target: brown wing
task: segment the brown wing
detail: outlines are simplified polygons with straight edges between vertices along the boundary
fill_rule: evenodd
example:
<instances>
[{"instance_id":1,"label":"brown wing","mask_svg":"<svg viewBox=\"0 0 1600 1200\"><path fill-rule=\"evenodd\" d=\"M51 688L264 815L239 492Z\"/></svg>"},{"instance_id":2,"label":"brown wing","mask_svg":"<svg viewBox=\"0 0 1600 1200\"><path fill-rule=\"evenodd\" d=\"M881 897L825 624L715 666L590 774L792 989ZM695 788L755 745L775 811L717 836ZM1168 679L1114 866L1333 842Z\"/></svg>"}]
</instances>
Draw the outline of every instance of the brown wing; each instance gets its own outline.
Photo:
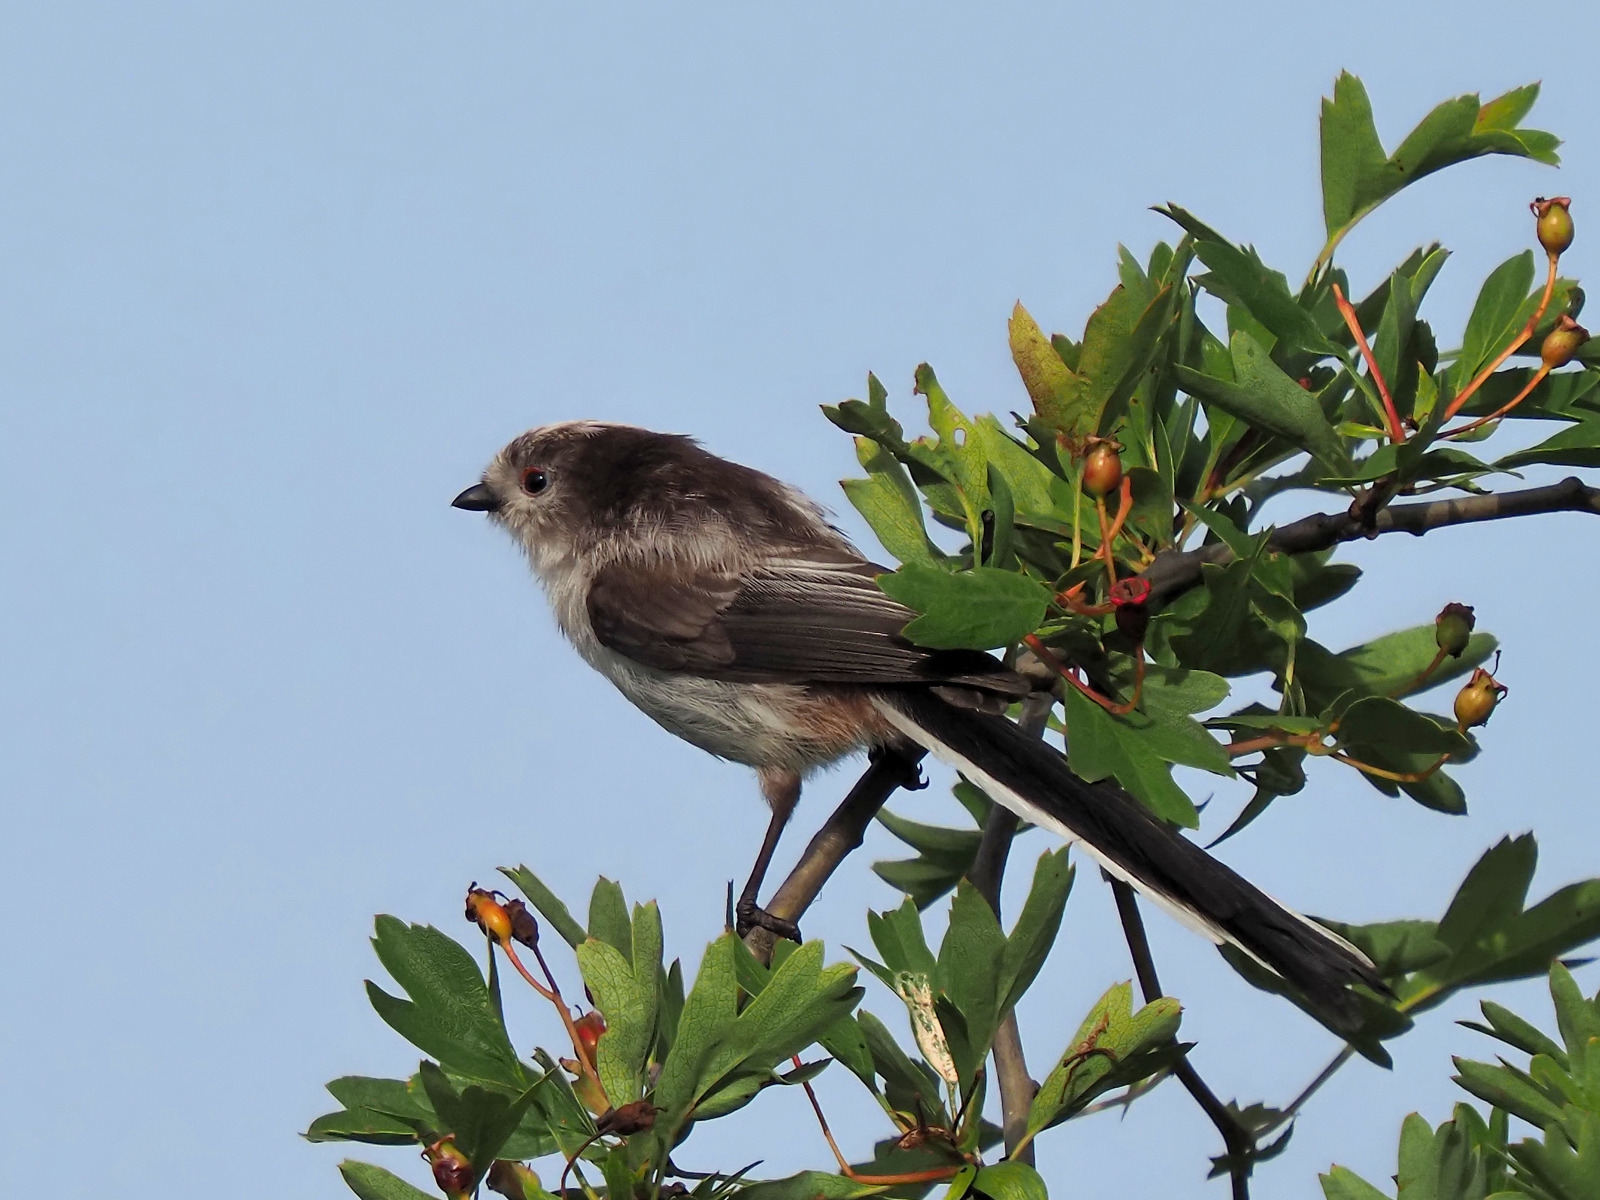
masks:
<instances>
[{"instance_id":1,"label":"brown wing","mask_svg":"<svg viewBox=\"0 0 1600 1200\"><path fill-rule=\"evenodd\" d=\"M591 587L586 606L596 636L603 645L643 665L730 681L838 683L956 683L1007 695L1025 694L1027 684L990 656L974 651L934 651L914 646L899 631L917 614L886 596L874 580L885 569L866 562L796 558L742 576L707 570L688 574L616 566L600 571Z\"/></svg>"}]
</instances>

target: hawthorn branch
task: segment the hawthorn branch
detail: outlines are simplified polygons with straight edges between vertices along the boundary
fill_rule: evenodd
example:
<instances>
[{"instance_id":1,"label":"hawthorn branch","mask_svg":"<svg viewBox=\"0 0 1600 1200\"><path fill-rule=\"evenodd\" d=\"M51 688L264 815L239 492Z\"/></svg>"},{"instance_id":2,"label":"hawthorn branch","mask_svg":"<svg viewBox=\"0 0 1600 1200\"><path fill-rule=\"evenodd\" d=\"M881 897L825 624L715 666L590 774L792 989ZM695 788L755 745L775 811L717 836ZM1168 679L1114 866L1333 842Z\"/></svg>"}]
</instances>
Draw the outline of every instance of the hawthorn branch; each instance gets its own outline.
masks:
<instances>
[{"instance_id":1,"label":"hawthorn branch","mask_svg":"<svg viewBox=\"0 0 1600 1200\"><path fill-rule=\"evenodd\" d=\"M1015 1011L1008 1012L996 1032L991 1048L1001 1100L1003 1130L1007 1154L1031 1166L1036 1161L1031 1143L1016 1153L1026 1134L1027 1118L1037 1087L1028 1072ZM1019 819L1009 810L996 803L988 815L973 865L967 874L971 883L999 918L1001 884ZM1034 692L1024 702L1017 725L1032 736L1043 736L1055 698L1048 692Z\"/></svg>"},{"instance_id":2,"label":"hawthorn branch","mask_svg":"<svg viewBox=\"0 0 1600 1200\"><path fill-rule=\"evenodd\" d=\"M917 747L876 752L864 773L807 847L791 872L766 906L770 915L797 923L842 861L863 843L866 830L889 796L899 787L916 785L919 764L926 752ZM761 961L769 961L775 935L759 927L747 934L746 943Z\"/></svg>"},{"instance_id":3,"label":"hawthorn branch","mask_svg":"<svg viewBox=\"0 0 1600 1200\"><path fill-rule=\"evenodd\" d=\"M1437 528L1565 511L1600 514L1600 488L1590 487L1574 476L1557 483L1540 487L1432 501L1387 505L1372 516L1370 525L1354 512L1313 514L1274 529L1268 544L1270 550L1293 554L1319 551L1346 542L1402 531L1419 537ZM1162 551L1141 575L1151 584L1151 603L1164 603L1201 582L1203 564L1225 565L1234 557L1224 544L1214 543L1192 551Z\"/></svg>"},{"instance_id":4,"label":"hawthorn branch","mask_svg":"<svg viewBox=\"0 0 1600 1200\"><path fill-rule=\"evenodd\" d=\"M1233 1117L1185 1056L1178 1060L1172 1071L1220 1133L1231 1163L1230 1170L1233 1200L1248 1200L1250 1167L1247 1156L1255 1147L1255 1138ZM1129 884L1112 878L1111 886L1144 1000L1147 1004L1163 995L1134 891Z\"/></svg>"}]
</instances>

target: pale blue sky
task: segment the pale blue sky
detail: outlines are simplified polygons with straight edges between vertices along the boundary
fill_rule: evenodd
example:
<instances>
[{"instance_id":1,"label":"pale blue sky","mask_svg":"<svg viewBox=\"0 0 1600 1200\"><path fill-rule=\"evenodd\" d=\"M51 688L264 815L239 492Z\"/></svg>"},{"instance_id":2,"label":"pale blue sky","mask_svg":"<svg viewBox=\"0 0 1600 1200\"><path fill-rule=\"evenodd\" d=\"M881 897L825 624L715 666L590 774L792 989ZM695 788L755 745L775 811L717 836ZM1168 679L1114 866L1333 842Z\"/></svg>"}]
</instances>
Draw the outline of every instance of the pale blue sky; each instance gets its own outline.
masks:
<instances>
[{"instance_id":1,"label":"pale blue sky","mask_svg":"<svg viewBox=\"0 0 1600 1200\"><path fill-rule=\"evenodd\" d=\"M720 920L723 880L743 873L766 818L747 774L662 735L561 645L511 544L447 503L509 436L548 419L593 415L701 434L711 447L805 485L861 532L833 482L855 469L850 443L817 413L879 372L907 420L912 366L927 358L960 405L1004 412L1024 402L1005 350L1005 316L1020 296L1046 326L1074 331L1114 282L1114 249L1173 235L1147 205L1175 199L1294 275L1320 244L1316 106L1341 66L1363 74L1390 144L1439 98L1545 80L1533 123L1566 137L1564 171L1489 159L1427 182L1367 224L1344 251L1359 286L1434 236L1458 251L1428 303L1441 330L1456 329L1485 271L1529 242L1529 197L1575 195L1577 274L1600 261L1600 144L1592 56L1598 20L1581 5L1351 3L1316 8L1278 4L655 6L513 4L19 5L0 13L0 372L0 601L3 665L0 1040L10 1172L58 1168L53 1195L338 1197L338 1149L298 1141L336 1074L405 1074L416 1058L366 1007L371 914L387 911L458 934L463 885L524 859L576 904L600 871L664 905L669 950L693 961ZM1505 642L1511 695L1464 779L1473 815L1453 820L1379 795L1330 766L1223 855L1287 901L1348 920L1436 914L1472 860L1503 833L1539 829L1544 851L1534 894L1600 871L1592 757L1596 521L1564 517L1352 548L1374 580L1314 621L1313 635L1336 647L1428 618L1448 599L1466 600ZM1259 1194L1311 1199L1330 1160L1383 1180L1405 1112L1447 1116L1449 1054L1491 1051L1451 1020L1476 1011L1463 997L1396 1044L1393 1075L1355 1064L1309 1110L1287 1154L1260 1171ZM1223 1096L1283 1102L1335 1047L1327 1033L1237 981L1208 947L1152 917L1164 982L1186 1002L1195 1060ZM1100 1116L1044 1140L1041 1164L1059 1196L1220 1196L1201 1176L1216 1135L1170 1084L1119 1120ZM1025 1038L1039 1074L1095 995L1130 972L1102 885L1082 873L1059 952L1024 1005ZM828 1161L800 1097L783 1096L695 1139L692 1164L734 1166L763 1153L773 1173ZM805 922L835 953L864 942L863 909L896 902L867 866L896 847L879 834ZM827 1075L820 1090L854 1151L882 1133L848 1077ZM813 785L798 824L815 825L849 781L839 772ZM520 1044L556 1031L518 1000ZM1206 829L1220 830L1243 796L1220 787ZM1547 1024L1539 987L1499 989ZM357 1152L421 1177L403 1151ZM920 816L947 811L926 793L897 805ZM896 1003L872 984L868 1005L891 1016Z\"/></svg>"}]
</instances>

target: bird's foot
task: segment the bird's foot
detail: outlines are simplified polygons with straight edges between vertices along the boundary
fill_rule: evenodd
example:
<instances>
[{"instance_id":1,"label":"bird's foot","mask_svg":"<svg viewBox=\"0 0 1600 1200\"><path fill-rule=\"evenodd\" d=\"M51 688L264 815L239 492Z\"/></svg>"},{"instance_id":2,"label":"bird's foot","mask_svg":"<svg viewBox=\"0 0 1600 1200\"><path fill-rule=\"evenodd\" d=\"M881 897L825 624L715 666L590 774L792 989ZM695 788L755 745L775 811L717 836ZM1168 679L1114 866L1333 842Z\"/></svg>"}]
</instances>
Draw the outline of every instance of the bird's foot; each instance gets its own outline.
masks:
<instances>
[{"instance_id":1,"label":"bird's foot","mask_svg":"<svg viewBox=\"0 0 1600 1200\"><path fill-rule=\"evenodd\" d=\"M763 929L775 935L799 943L803 941L798 923L775 916L759 906L753 898L745 897L740 899L735 907L735 931L742 940L754 929Z\"/></svg>"},{"instance_id":2,"label":"bird's foot","mask_svg":"<svg viewBox=\"0 0 1600 1200\"><path fill-rule=\"evenodd\" d=\"M923 790L929 786L929 782L923 775L918 761L908 760L906 756L896 749L880 746L869 751L868 757L871 764L889 771L896 771L900 775L896 785L904 790L911 791Z\"/></svg>"}]
</instances>

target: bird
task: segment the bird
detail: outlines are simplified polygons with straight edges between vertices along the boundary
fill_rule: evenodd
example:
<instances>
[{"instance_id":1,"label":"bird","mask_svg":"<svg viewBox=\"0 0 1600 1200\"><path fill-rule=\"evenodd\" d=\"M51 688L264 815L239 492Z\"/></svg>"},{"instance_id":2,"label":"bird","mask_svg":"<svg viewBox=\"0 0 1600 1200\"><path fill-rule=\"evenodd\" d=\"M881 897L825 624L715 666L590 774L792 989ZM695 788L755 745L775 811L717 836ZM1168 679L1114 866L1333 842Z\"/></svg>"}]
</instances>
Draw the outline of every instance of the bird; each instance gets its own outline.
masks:
<instances>
[{"instance_id":1,"label":"bird","mask_svg":"<svg viewBox=\"0 0 1600 1200\"><path fill-rule=\"evenodd\" d=\"M916 613L885 594L876 579L889 570L864 556L806 494L772 476L713 454L689 436L594 420L572 420L535 427L506 444L475 483L453 498L454 508L487 513L524 551L562 632L583 659L664 729L713 755L752 767L772 817L739 906L741 921L795 937L799 932L765 915L756 902L763 878L808 774L858 752L927 751L1024 820L1058 834L1182 923L1217 944L1235 947L1303 995L1312 1014L1338 1033L1360 1028L1363 1008L1351 986L1388 991L1371 961L1353 944L1266 894L1168 825L1112 780L1089 782L1072 773L1064 754L1021 730L1004 713L1032 689L1028 680L986 652L921 648L902 633Z\"/></svg>"}]
</instances>

